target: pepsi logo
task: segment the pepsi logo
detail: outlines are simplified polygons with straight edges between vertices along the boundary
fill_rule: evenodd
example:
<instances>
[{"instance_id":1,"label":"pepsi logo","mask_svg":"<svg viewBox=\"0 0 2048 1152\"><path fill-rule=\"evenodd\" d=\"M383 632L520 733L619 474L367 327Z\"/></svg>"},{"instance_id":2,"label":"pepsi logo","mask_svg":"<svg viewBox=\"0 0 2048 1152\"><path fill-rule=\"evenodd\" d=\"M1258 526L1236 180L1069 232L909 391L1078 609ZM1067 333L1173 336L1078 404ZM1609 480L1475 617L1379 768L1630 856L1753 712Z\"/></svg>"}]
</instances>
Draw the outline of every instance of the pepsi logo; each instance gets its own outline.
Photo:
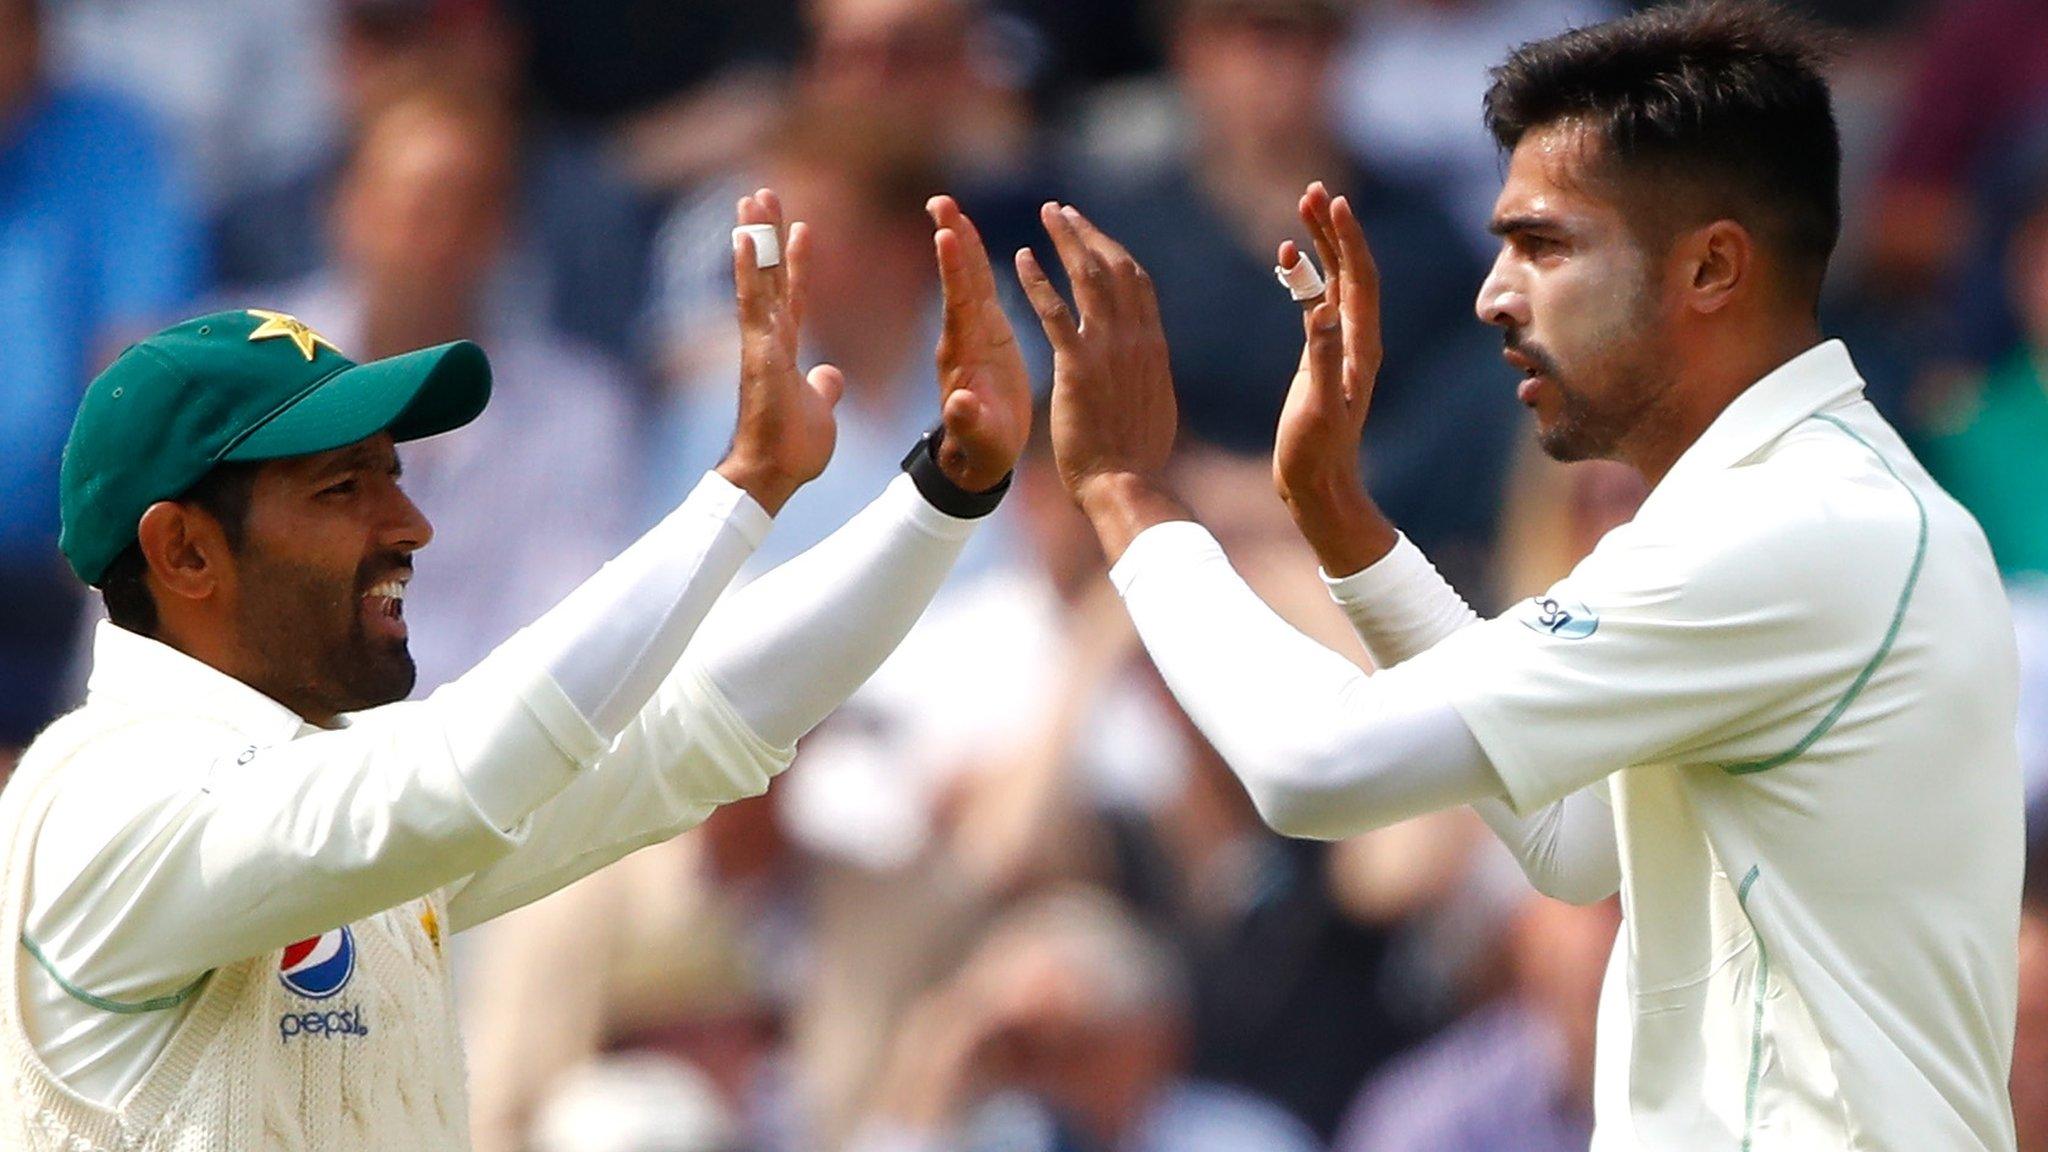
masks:
<instances>
[{"instance_id":1,"label":"pepsi logo","mask_svg":"<svg viewBox=\"0 0 2048 1152\"><path fill-rule=\"evenodd\" d=\"M309 999L324 999L341 991L350 981L356 962L356 951L351 930L343 927L291 945L284 950L280 965L280 981L286 989Z\"/></svg>"}]
</instances>

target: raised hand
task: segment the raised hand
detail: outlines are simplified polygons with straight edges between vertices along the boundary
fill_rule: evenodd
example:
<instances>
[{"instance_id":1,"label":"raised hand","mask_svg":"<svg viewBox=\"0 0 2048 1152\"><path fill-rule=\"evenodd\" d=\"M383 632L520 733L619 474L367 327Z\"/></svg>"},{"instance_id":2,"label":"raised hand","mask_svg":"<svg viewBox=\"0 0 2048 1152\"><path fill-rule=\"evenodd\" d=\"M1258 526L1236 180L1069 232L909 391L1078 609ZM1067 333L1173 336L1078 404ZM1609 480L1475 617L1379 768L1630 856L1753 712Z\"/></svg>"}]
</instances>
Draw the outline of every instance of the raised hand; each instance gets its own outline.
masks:
<instances>
[{"instance_id":1,"label":"raised hand","mask_svg":"<svg viewBox=\"0 0 2048 1152\"><path fill-rule=\"evenodd\" d=\"M1377 271L1356 215L1345 197L1332 198L1319 181L1309 186L1298 207L1313 239L1327 279L1325 297L1304 307L1304 350L1285 403L1277 432L1273 468L1275 486L1326 569L1333 575L1347 575L1372 564L1394 546L1395 531L1365 493L1360 462L1361 437L1382 355ZM1290 267L1301 255L1291 241L1280 245L1279 264Z\"/></svg>"},{"instance_id":2,"label":"raised hand","mask_svg":"<svg viewBox=\"0 0 2048 1152\"><path fill-rule=\"evenodd\" d=\"M936 458L941 469L952 482L968 492L983 492L999 484L1014 466L1028 439L1032 405L1029 377L1014 331L1000 306L991 265L978 230L950 196L935 196L926 205L935 226L934 245L945 301L943 329L936 354L944 432Z\"/></svg>"},{"instance_id":3,"label":"raised hand","mask_svg":"<svg viewBox=\"0 0 2048 1152\"><path fill-rule=\"evenodd\" d=\"M732 444L716 471L749 494L772 516L801 485L820 475L831 458L836 436L834 409L845 388L840 370L823 364L803 374L797 360L809 234L802 222L785 226L778 196L766 188L740 199L736 212L739 224L773 224L781 241L782 261L770 268L757 268L753 238L742 235L735 244L734 265L741 347L738 417Z\"/></svg>"},{"instance_id":4,"label":"raised hand","mask_svg":"<svg viewBox=\"0 0 2048 1152\"><path fill-rule=\"evenodd\" d=\"M1017 252L1017 273L1056 354L1051 419L1055 458L1065 486L1092 520L1112 561L1140 530L1161 520L1186 518L1166 494L1162 480L1177 430L1177 407L1156 296L1149 276L1124 248L1093 225L1076 208L1047 203L1040 214L1074 290L1076 307L1068 306L1028 248Z\"/></svg>"}]
</instances>

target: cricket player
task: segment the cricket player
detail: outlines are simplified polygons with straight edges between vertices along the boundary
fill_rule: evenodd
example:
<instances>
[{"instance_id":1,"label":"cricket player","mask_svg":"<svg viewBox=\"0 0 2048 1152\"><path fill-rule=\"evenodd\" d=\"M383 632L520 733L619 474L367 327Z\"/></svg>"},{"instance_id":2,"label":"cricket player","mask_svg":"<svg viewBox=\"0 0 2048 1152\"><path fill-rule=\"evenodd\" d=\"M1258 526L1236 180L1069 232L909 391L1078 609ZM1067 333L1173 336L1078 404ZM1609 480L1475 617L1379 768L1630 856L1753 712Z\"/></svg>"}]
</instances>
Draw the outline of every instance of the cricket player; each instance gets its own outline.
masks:
<instances>
[{"instance_id":1,"label":"cricket player","mask_svg":"<svg viewBox=\"0 0 2048 1152\"><path fill-rule=\"evenodd\" d=\"M1620 891L1625 915L1601 995L1596 1080L1597 1151L2011 1150L2007 1082L2013 1041L2022 845L2013 628L1984 537L1871 406L1845 347L1820 336L1815 305L1839 224L1837 130L1809 34L1775 9L1724 4L1662 8L1520 47L1495 72L1485 117L1509 161L1491 224L1502 245L1476 300L1480 318L1501 328L1542 445L1554 458L1626 461L1654 486L1644 506L1559 584L1493 620L1479 620L1364 494L1358 445L1380 355L1375 270L1352 208L1312 185L1301 207L1333 285L1305 314L1305 351L1276 435L1275 481L1381 671L1368 677L1288 628L1256 599L1161 482L1174 436L1174 398L1152 289L1128 254L1072 210L1049 205L1044 218L1077 292L1071 309L1025 253L1018 269L1057 353L1051 426L1061 473L1114 563L1112 577L1166 681L1280 832L1337 839L1451 805L1474 804L1546 892L1586 902Z\"/></svg>"},{"instance_id":2,"label":"cricket player","mask_svg":"<svg viewBox=\"0 0 2048 1152\"><path fill-rule=\"evenodd\" d=\"M835 369L795 366L808 230L785 226L767 190L741 200L739 215L788 259L762 268L752 235L735 243L742 348L739 417L728 456L664 522L470 672L416 703L403 609L406 580L432 529L400 489L397 443L459 427L485 407L490 375L483 351L463 342L356 365L296 318L262 311L220 313L184 323L132 346L86 390L63 461L63 550L78 575L108 595L86 703L41 734L0 799L7 957L0 993L0 1147L35 1150L464 1149L467 1107L444 939L702 821L717 805L761 793L791 759L794 742L867 677L916 619L974 527L998 502L1029 428L1029 384L975 229L948 198L930 204L947 310L938 356L943 423L906 458L905 474L831 538L712 607L791 494L826 466L843 381ZM574 469L578 461L534 459L533 468Z\"/></svg>"}]
</instances>

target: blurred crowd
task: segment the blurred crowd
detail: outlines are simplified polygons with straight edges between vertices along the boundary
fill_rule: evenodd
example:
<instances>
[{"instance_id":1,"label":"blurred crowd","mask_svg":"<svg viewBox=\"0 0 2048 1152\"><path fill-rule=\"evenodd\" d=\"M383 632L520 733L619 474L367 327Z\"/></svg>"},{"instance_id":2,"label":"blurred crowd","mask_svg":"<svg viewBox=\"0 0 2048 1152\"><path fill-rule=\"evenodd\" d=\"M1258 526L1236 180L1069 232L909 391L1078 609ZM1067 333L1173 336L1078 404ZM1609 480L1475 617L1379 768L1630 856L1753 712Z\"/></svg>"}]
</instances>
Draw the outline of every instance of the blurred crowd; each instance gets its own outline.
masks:
<instances>
[{"instance_id":1,"label":"blurred crowd","mask_svg":"<svg viewBox=\"0 0 2048 1152\"><path fill-rule=\"evenodd\" d=\"M727 239L735 196L768 184L816 231L805 351L848 375L834 463L784 511L757 564L792 556L868 501L934 414L937 289L924 198L955 193L1001 257L1033 242L1038 203L1073 201L1129 246L1156 278L1187 430L1179 486L1262 595L1296 625L1364 663L1271 489L1266 454L1301 338L1299 314L1268 270L1304 183L1321 178L1358 204L1384 283L1386 354L1364 450L1376 497L1475 605L1490 611L1556 580L1643 497L1640 481L1618 465L1553 465L1535 453L1492 333L1472 317L1500 165L1478 117L1487 70L1512 44L1621 12L1612 0L0 0L0 763L80 694L79 651L97 607L57 555L57 461L82 384L127 341L187 314L241 305L293 312L360 360L464 336L483 342L497 371L492 406L468 431L408 447L405 484L437 526L407 600L423 692L471 664L651 523L721 456L733 421L736 354ZM1538 898L1469 814L1448 813L1333 845L1277 839L1154 676L1040 443L940 600L878 677L812 736L772 792L463 939L456 951L481 1152L1564 1152L1588 1141L1594 1004L1620 910ZM1849 216L1823 323L1848 341L1876 401L1983 524L2009 584L2028 674L2021 738L2034 797L2048 793L2048 0L1815 0L1805 6L1841 32L1835 74ZM2035 837L2014 1090L2024 1152L2048 1151L2048 878ZM1014 311L1040 377L1048 356L1023 308Z\"/></svg>"}]
</instances>

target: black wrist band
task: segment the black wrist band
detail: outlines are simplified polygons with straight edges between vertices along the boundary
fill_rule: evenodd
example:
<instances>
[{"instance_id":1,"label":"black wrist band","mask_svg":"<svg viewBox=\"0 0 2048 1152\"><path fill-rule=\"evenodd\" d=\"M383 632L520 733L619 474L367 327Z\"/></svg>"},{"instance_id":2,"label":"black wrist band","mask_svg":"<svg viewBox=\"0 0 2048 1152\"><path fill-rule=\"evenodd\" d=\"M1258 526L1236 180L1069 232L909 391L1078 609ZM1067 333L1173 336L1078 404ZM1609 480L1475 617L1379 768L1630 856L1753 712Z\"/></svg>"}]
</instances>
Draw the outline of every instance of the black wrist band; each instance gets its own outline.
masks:
<instances>
[{"instance_id":1,"label":"black wrist band","mask_svg":"<svg viewBox=\"0 0 2048 1152\"><path fill-rule=\"evenodd\" d=\"M997 508L1011 485L1015 472L1008 473L994 486L982 492L970 492L960 487L943 472L938 463L937 454L944 433L943 426L924 433L902 461L902 466L924 499L936 510L959 519L976 519L986 516Z\"/></svg>"}]
</instances>

